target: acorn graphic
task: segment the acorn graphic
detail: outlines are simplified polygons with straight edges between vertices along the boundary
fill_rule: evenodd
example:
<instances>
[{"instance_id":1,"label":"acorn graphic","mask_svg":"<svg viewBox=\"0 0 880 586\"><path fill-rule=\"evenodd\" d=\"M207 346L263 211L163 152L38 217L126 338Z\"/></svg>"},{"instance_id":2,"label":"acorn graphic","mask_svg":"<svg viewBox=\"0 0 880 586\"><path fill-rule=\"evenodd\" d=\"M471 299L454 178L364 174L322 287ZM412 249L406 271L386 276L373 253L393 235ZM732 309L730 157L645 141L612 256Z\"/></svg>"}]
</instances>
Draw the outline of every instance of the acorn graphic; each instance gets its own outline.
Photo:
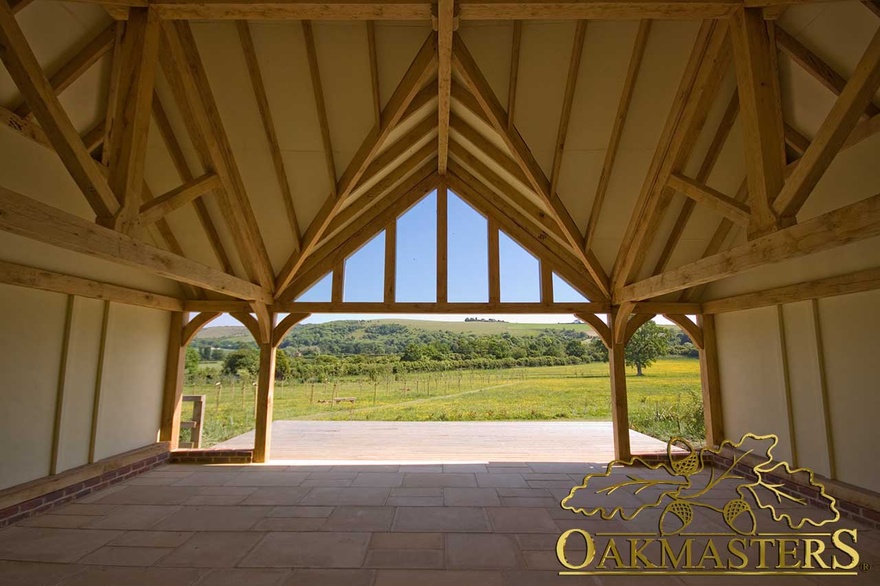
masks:
<instances>
[{"instance_id":1,"label":"acorn graphic","mask_svg":"<svg viewBox=\"0 0 880 586\"><path fill-rule=\"evenodd\" d=\"M753 535L756 530L756 519L750 504L743 499L739 498L728 501L724 506L722 512L723 517L727 525L736 532L742 535ZM742 521L743 517L747 520Z\"/></svg>"},{"instance_id":2,"label":"acorn graphic","mask_svg":"<svg viewBox=\"0 0 880 586\"><path fill-rule=\"evenodd\" d=\"M667 445L667 455L671 465L672 469L676 474L687 477L699 471L702 467L702 463L698 452L694 451L692 445L686 440L682 438L672 438ZM673 458L672 449L677 443L681 447L685 447L687 451L686 455L677 459Z\"/></svg>"},{"instance_id":3,"label":"acorn graphic","mask_svg":"<svg viewBox=\"0 0 880 586\"><path fill-rule=\"evenodd\" d=\"M690 503L680 500L672 500L664 509L660 517L659 526L661 535L674 535L679 533L690 524L693 519L693 509ZM670 518L676 518L680 523L680 527L669 529L670 523L665 522ZM670 522L674 525L674 521Z\"/></svg>"}]
</instances>

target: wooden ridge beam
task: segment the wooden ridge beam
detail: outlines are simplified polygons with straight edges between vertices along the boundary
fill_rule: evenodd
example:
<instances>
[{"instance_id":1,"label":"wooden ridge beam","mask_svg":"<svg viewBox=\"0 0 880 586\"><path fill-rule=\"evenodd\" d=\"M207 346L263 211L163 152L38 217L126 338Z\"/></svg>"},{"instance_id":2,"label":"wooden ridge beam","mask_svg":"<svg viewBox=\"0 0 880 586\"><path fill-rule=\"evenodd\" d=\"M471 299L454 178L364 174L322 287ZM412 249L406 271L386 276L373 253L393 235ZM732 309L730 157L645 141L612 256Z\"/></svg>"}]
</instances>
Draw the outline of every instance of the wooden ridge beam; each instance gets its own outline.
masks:
<instances>
[{"instance_id":1,"label":"wooden ridge beam","mask_svg":"<svg viewBox=\"0 0 880 586\"><path fill-rule=\"evenodd\" d=\"M637 282L622 289L617 297L621 301L636 301L671 293L731 276L761 265L778 262L829 249L875 236L880 234L880 194L866 199L756 239L726 251Z\"/></svg>"},{"instance_id":2,"label":"wooden ridge beam","mask_svg":"<svg viewBox=\"0 0 880 586\"><path fill-rule=\"evenodd\" d=\"M644 55L651 26L651 20L640 20L639 26L635 40L617 110L609 139L597 188L592 204L585 234L584 249L590 250L614 166L638 75Z\"/></svg>"},{"instance_id":3,"label":"wooden ridge beam","mask_svg":"<svg viewBox=\"0 0 880 586\"><path fill-rule=\"evenodd\" d=\"M314 0L274 0L265 2L242 0L202 0L198 2L182 0L77 0L76 1L106 5L115 18L125 18L126 8L149 5L155 8L164 19L231 19L254 20L262 19L283 20L370 20L431 21L431 4L424 0L335 0L318 2ZM614 20L637 18L664 19L719 19L728 17L736 7L744 5L741 0L590 0L529 0L524 2L509 0L458 0L463 20L560 19ZM761 7L779 4L778 0L747 0L747 5ZM804 0L786 0L784 4L799 4Z\"/></svg>"},{"instance_id":4,"label":"wooden ridge beam","mask_svg":"<svg viewBox=\"0 0 880 586\"><path fill-rule=\"evenodd\" d=\"M269 147L277 182L280 190L288 221L292 231L295 247L299 246L301 236L290 185L270 107L250 28L246 21L237 21L236 24L254 94L256 99L264 131Z\"/></svg>"},{"instance_id":5,"label":"wooden ridge beam","mask_svg":"<svg viewBox=\"0 0 880 586\"><path fill-rule=\"evenodd\" d=\"M851 133L868 104L880 85L880 31L877 31L857 65L850 79L836 101L831 110L804 154L786 181L773 205L773 210L781 216L794 218L799 211Z\"/></svg>"},{"instance_id":6,"label":"wooden ridge beam","mask_svg":"<svg viewBox=\"0 0 880 586\"><path fill-rule=\"evenodd\" d=\"M610 298L610 288L608 278L601 265L592 253L584 251L582 235L558 195L550 191L550 183L523 139L515 127L509 123L507 115L461 38L455 36L453 46L453 60L455 67L464 78L494 129L501 137L528 179L532 187L540 198L552 212L551 216L556 221L577 253L578 258L593 280L604 298Z\"/></svg>"},{"instance_id":7,"label":"wooden ridge beam","mask_svg":"<svg viewBox=\"0 0 880 586\"><path fill-rule=\"evenodd\" d=\"M438 57L438 172L442 177L446 173L449 151L449 136L451 101L452 69L452 44L454 31L456 27L454 14L455 4L453 0L438 0L437 7Z\"/></svg>"},{"instance_id":8,"label":"wooden ridge beam","mask_svg":"<svg viewBox=\"0 0 880 586\"><path fill-rule=\"evenodd\" d=\"M179 208L208 193L221 188L221 182L215 173L208 173L203 175L140 206L140 222L145 225L155 222Z\"/></svg>"},{"instance_id":9,"label":"wooden ridge beam","mask_svg":"<svg viewBox=\"0 0 880 586\"><path fill-rule=\"evenodd\" d=\"M0 261L0 283L89 298L115 302L124 304L168 311L183 311L184 302L176 298L74 276L8 262Z\"/></svg>"},{"instance_id":10,"label":"wooden ridge beam","mask_svg":"<svg viewBox=\"0 0 880 586\"><path fill-rule=\"evenodd\" d=\"M85 148L80 137L60 103L15 18L6 0L0 0L0 56L10 76L31 107L40 126L95 213L102 222L108 223L119 208L119 204L107 181Z\"/></svg>"},{"instance_id":11,"label":"wooden ridge beam","mask_svg":"<svg viewBox=\"0 0 880 586\"><path fill-rule=\"evenodd\" d=\"M377 126L366 138L341 178L304 234L301 249L290 256L281 271L276 281L276 295L280 298L285 295L285 290L297 274L300 268L319 242L330 223L366 171L368 166L386 140L388 136L404 115L408 107L426 80L436 61L436 35L432 33L426 39L383 111L382 116L382 124Z\"/></svg>"},{"instance_id":12,"label":"wooden ridge beam","mask_svg":"<svg viewBox=\"0 0 880 586\"><path fill-rule=\"evenodd\" d=\"M60 94L94 65L100 58L113 49L116 36L116 24L112 23L97 35L49 77L49 82L56 95ZM28 118L31 114L31 107L24 101L13 109L16 115L22 118Z\"/></svg>"},{"instance_id":13,"label":"wooden ridge beam","mask_svg":"<svg viewBox=\"0 0 880 586\"><path fill-rule=\"evenodd\" d=\"M702 303L703 313L708 314L725 313L834 296L852 294L872 290L880 289L880 268L872 268L842 275L773 288L761 291L706 301Z\"/></svg>"},{"instance_id":14,"label":"wooden ridge beam","mask_svg":"<svg viewBox=\"0 0 880 586\"><path fill-rule=\"evenodd\" d=\"M253 284L183 257L149 245L120 233L92 223L77 216L67 213L4 188L0 188L0 229L31 239L120 264L137 268L173 280L190 284L238 298L271 302L273 296L269 292Z\"/></svg>"},{"instance_id":15,"label":"wooden ridge beam","mask_svg":"<svg viewBox=\"0 0 880 586\"><path fill-rule=\"evenodd\" d=\"M678 192L695 201L702 204L737 224L748 226L751 216L749 206L739 202L735 199L695 180L673 172L670 176L667 184Z\"/></svg>"}]
</instances>

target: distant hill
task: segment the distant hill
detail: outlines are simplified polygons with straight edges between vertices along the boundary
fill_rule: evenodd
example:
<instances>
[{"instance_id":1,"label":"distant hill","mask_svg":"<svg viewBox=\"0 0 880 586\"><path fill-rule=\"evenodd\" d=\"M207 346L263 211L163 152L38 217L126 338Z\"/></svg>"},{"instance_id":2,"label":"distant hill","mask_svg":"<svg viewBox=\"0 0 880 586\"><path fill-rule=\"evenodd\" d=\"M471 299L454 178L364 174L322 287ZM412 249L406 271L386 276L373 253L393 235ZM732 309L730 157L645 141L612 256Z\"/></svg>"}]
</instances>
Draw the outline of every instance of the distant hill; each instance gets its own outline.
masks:
<instances>
[{"instance_id":1,"label":"distant hill","mask_svg":"<svg viewBox=\"0 0 880 586\"><path fill-rule=\"evenodd\" d=\"M538 335L548 330L556 331L567 330L582 332L591 337L595 336L595 332L589 325L581 323L539 324L471 321L466 322L450 321L440 321L409 319L376 319L378 320L363 320L363 328L358 328L351 332L352 337L362 337L364 328L371 325L403 325L413 330L420 330L428 332L434 332L445 331L478 335L499 334L506 333L517 336ZM219 326L203 328L197 335L196 339L250 339L250 334L244 326ZM309 327L319 327L327 324L310 324ZM339 324L340 322L326 322L330 324Z\"/></svg>"}]
</instances>

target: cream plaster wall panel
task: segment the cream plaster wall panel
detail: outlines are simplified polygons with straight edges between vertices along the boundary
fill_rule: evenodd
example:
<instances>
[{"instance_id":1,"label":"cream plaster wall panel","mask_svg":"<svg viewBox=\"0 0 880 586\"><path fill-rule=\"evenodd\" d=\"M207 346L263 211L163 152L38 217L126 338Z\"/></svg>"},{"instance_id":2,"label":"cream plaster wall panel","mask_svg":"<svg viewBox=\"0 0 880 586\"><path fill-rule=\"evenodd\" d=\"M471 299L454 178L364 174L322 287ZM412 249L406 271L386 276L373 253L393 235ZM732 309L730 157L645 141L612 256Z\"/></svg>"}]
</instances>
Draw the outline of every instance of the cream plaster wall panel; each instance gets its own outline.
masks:
<instances>
[{"instance_id":1,"label":"cream plaster wall panel","mask_svg":"<svg viewBox=\"0 0 880 586\"><path fill-rule=\"evenodd\" d=\"M672 103L693 48L699 27L699 23L679 21L655 21L652 25L645 52L620 145L621 150L638 149L655 149L669 114ZM616 165L617 171L625 171L627 167Z\"/></svg>"},{"instance_id":2,"label":"cream plaster wall panel","mask_svg":"<svg viewBox=\"0 0 880 586\"><path fill-rule=\"evenodd\" d=\"M261 230L261 235L274 268L279 270L294 247L288 224L283 201L272 163L271 154L247 68L239 36L234 23L194 24L193 29L215 100L245 188L247 197Z\"/></svg>"},{"instance_id":3,"label":"cream plaster wall panel","mask_svg":"<svg viewBox=\"0 0 880 586\"><path fill-rule=\"evenodd\" d=\"M566 208L582 233L584 232L592 209L592 204L601 174L605 157L604 151L566 150L563 155L559 178L559 187L557 191ZM569 194L563 197L562 193Z\"/></svg>"},{"instance_id":4,"label":"cream plaster wall panel","mask_svg":"<svg viewBox=\"0 0 880 586\"><path fill-rule=\"evenodd\" d=\"M875 451L880 439L877 416L880 411L880 396L875 365L880 351L878 336L880 330L880 290L851 295L822 299L819 304L832 427L834 435L837 475L840 480L880 492L880 464Z\"/></svg>"},{"instance_id":5,"label":"cream plaster wall panel","mask_svg":"<svg viewBox=\"0 0 880 586\"><path fill-rule=\"evenodd\" d=\"M769 434L779 435L780 443L775 453L778 458L789 461L791 456L784 395L782 361L775 306L717 316L717 332L724 432L726 439L738 440L744 433Z\"/></svg>"},{"instance_id":6,"label":"cream plaster wall panel","mask_svg":"<svg viewBox=\"0 0 880 586\"><path fill-rule=\"evenodd\" d=\"M798 466L806 466L827 477L830 472L827 445L824 432L824 422L818 357L811 301L783 305L789 375L792 398L792 408L798 455Z\"/></svg>"},{"instance_id":7,"label":"cream plaster wall panel","mask_svg":"<svg viewBox=\"0 0 880 586\"><path fill-rule=\"evenodd\" d=\"M511 61L511 51L513 36L513 25L509 22L464 22L459 28L458 33L483 73L495 95L506 111L509 97L509 85Z\"/></svg>"},{"instance_id":8,"label":"cream plaster wall panel","mask_svg":"<svg viewBox=\"0 0 880 586\"><path fill-rule=\"evenodd\" d=\"M575 30L575 22L545 22L524 23L522 34L520 64L514 120L517 127L546 175L550 175L565 87Z\"/></svg>"},{"instance_id":9,"label":"cream plaster wall panel","mask_svg":"<svg viewBox=\"0 0 880 586\"><path fill-rule=\"evenodd\" d=\"M112 58L110 53L103 56L99 61L86 71L72 84L59 95L59 100L74 126L82 135L104 119L106 113L107 93L111 71Z\"/></svg>"},{"instance_id":10,"label":"cream plaster wall panel","mask_svg":"<svg viewBox=\"0 0 880 586\"><path fill-rule=\"evenodd\" d=\"M336 159L337 178L340 176L375 124L367 35L365 26L359 22L314 22L313 26L317 56L329 124L331 141Z\"/></svg>"},{"instance_id":11,"label":"cream plaster wall panel","mask_svg":"<svg viewBox=\"0 0 880 586\"><path fill-rule=\"evenodd\" d=\"M102 384L101 401L96 444L96 459L100 459L157 441L161 409L168 335L170 324L169 313L113 303L110 310Z\"/></svg>"},{"instance_id":12,"label":"cream plaster wall panel","mask_svg":"<svg viewBox=\"0 0 880 586\"><path fill-rule=\"evenodd\" d=\"M868 198L875 195L880 195L880 167L877 163L880 152L880 133L838 154L821 179L798 215L798 220L802 222L816 216Z\"/></svg>"},{"instance_id":13,"label":"cream plaster wall panel","mask_svg":"<svg viewBox=\"0 0 880 586\"><path fill-rule=\"evenodd\" d=\"M387 103L424 42L432 32L431 26L422 23L377 21L375 27L378 73L381 103L383 108Z\"/></svg>"},{"instance_id":14,"label":"cream plaster wall panel","mask_svg":"<svg viewBox=\"0 0 880 586\"><path fill-rule=\"evenodd\" d=\"M161 66L157 72L154 88L155 93L158 97L164 111L189 168L194 177L203 174L205 170L196 151L184 120Z\"/></svg>"},{"instance_id":15,"label":"cream plaster wall panel","mask_svg":"<svg viewBox=\"0 0 880 586\"><path fill-rule=\"evenodd\" d=\"M753 269L735 276L712 283L707 289L704 296L705 300L714 299L781 286L824 278L875 267L880 263L880 236L806 256Z\"/></svg>"},{"instance_id":16,"label":"cream plaster wall panel","mask_svg":"<svg viewBox=\"0 0 880 586\"><path fill-rule=\"evenodd\" d=\"M59 447L59 472L87 463L89 450L93 404L97 373L103 317L104 301L76 297L75 301L67 366L65 377L64 397Z\"/></svg>"},{"instance_id":17,"label":"cream plaster wall panel","mask_svg":"<svg viewBox=\"0 0 880 586\"><path fill-rule=\"evenodd\" d=\"M287 168L296 170L294 174L288 173L291 189L294 194L294 203L301 232L304 233L331 192L325 165L323 152L283 152L283 158Z\"/></svg>"},{"instance_id":18,"label":"cream plaster wall panel","mask_svg":"<svg viewBox=\"0 0 880 586\"><path fill-rule=\"evenodd\" d=\"M66 296L0 284L0 320L4 324L0 341L0 387L0 447L4 453L0 472L0 489L45 476L49 471L56 397L66 311Z\"/></svg>"}]
</instances>

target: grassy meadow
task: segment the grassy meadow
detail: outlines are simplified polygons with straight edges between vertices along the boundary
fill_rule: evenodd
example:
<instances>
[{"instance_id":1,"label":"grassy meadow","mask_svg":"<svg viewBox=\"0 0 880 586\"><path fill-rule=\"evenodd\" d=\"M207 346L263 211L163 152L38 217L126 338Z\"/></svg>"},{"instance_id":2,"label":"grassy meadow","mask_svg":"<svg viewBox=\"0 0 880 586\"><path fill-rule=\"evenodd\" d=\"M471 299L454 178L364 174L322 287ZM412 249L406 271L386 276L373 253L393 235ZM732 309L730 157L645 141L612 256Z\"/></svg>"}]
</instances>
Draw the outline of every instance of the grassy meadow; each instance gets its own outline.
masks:
<instances>
[{"instance_id":1,"label":"grassy meadow","mask_svg":"<svg viewBox=\"0 0 880 586\"><path fill-rule=\"evenodd\" d=\"M570 366L541 367L471 371L454 371L389 376L374 383L364 377L342 377L322 383L276 382L274 400L274 419L413 421L562 420L610 420L610 383L607 363L589 363ZM643 377L636 377L634 369L629 369L627 378L630 422L634 429L665 439L674 434L698 440L704 436L698 359L663 358L647 369ZM253 429L256 388L250 380L224 379L219 384L186 384L184 394L207 396L203 448ZM202 363L202 369L219 371L220 363ZM354 402L334 402L339 398L353 398ZM189 417L187 402L183 416L184 421Z\"/></svg>"}]
</instances>

